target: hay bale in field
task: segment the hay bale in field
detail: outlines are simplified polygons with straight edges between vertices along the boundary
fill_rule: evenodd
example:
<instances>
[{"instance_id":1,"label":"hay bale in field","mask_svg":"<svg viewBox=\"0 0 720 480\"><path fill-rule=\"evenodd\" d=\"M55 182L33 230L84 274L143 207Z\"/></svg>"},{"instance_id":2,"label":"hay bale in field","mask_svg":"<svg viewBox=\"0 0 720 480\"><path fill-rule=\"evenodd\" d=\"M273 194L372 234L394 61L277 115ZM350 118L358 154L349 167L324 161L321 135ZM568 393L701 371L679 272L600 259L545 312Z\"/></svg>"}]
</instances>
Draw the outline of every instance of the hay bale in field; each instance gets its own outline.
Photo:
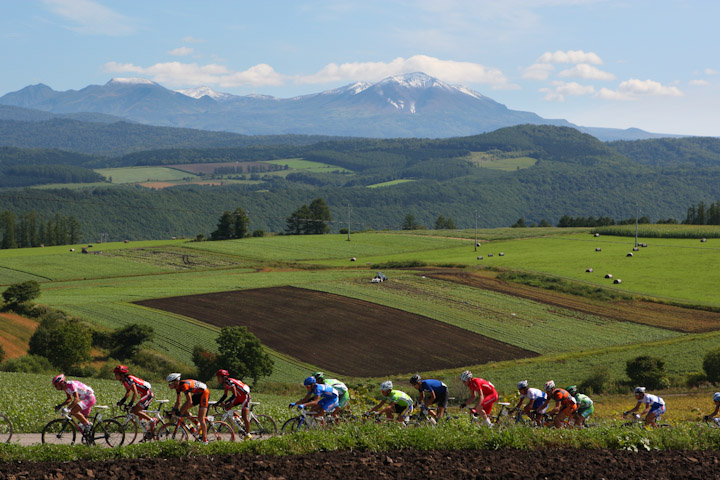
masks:
<instances>
[{"instance_id":1,"label":"hay bale in field","mask_svg":"<svg viewBox=\"0 0 720 480\"><path fill-rule=\"evenodd\" d=\"M601 235L599 233L595 233L594 235L595 237L599 237Z\"/></svg>"},{"instance_id":2,"label":"hay bale in field","mask_svg":"<svg viewBox=\"0 0 720 480\"><path fill-rule=\"evenodd\" d=\"M75 250L76 249L72 248L71 247L70 252L74 252Z\"/></svg>"},{"instance_id":3,"label":"hay bale in field","mask_svg":"<svg viewBox=\"0 0 720 480\"><path fill-rule=\"evenodd\" d=\"M648 246L647 243L644 243L640 244L641 247L646 248Z\"/></svg>"},{"instance_id":4,"label":"hay bale in field","mask_svg":"<svg viewBox=\"0 0 720 480\"><path fill-rule=\"evenodd\" d=\"M483 258L483 256L479 256L478 255L477 260L482 260Z\"/></svg>"},{"instance_id":5,"label":"hay bale in field","mask_svg":"<svg viewBox=\"0 0 720 480\"><path fill-rule=\"evenodd\" d=\"M622 280L620 279L616 279L612 282L615 284L621 284L622 282Z\"/></svg>"},{"instance_id":6,"label":"hay bale in field","mask_svg":"<svg viewBox=\"0 0 720 480\"><path fill-rule=\"evenodd\" d=\"M594 271L593 268L589 268L587 269L586 270L587 273L592 273Z\"/></svg>"},{"instance_id":7,"label":"hay bale in field","mask_svg":"<svg viewBox=\"0 0 720 480\"><path fill-rule=\"evenodd\" d=\"M635 246L637 247L633 247L633 251L639 251L639 247Z\"/></svg>"},{"instance_id":8,"label":"hay bale in field","mask_svg":"<svg viewBox=\"0 0 720 480\"><path fill-rule=\"evenodd\" d=\"M492 257L493 255L494 254L490 253L489 252L488 257Z\"/></svg>"},{"instance_id":9,"label":"hay bale in field","mask_svg":"<svg viewBox=\"0 0 720 480\"><path fill-rule=\"evenodd\" d=\"M702 238L701 241L701 242L705 242L708 240L706 238Z\"/></svg>"},{"instance_id":10,"label":"hay bale in field","mask_svg":"<svg viewBox=\"0 0 720 480\"><path fill-rule=\"evenodd\" d=\"M613 278L613 275L611 274L606 274L604 278L609 279Z\"/></svg>"},{"instance_id":11,"label":"hay bale in field","mask_svg":"<svg viewBox=\"0 0 720 480\"><path fill-rule=\"evenodd\" d=\"M500 256L504 256L504 252L500 252L499 255Z\"/></svg>"},{"instance_id":12,"label":"hay bale in field","mask_svg":"<svg viewBox=\"0 0 720 480\"><path fill-rule=\"evenodd\" d=\"M628 252L626 256L627 257L633 257L633 253L632 252Z\"/></svg>"},{"instance_id":13,"label":"hay bale in field","mask_svg":"<svg viewBox=\"0 0 720 480\"><path fill-rule=\"evenodd\" d=\"M350 261L353 262L357 261L356 257L351 257Z\"/></svg>"},{"instance_id":14,"label":"hay bale in field","mask_svg":"<svg viewBox=\"0 0 720 480\"><path fill-rule=\"evenodd\" d=\"M598 252L602 251L601 248L596 248L595 251Z\"/></svg>"},{"instance_id":15,"label":"hay bale in field","mask_svg":"<svg viewBox=\"0 0 720 480\"><path fill-rule=\"evenodd\" d=\"M477 242L475 246L477 247L481 246L480 242Z\"/></svg>"}]
</instances>

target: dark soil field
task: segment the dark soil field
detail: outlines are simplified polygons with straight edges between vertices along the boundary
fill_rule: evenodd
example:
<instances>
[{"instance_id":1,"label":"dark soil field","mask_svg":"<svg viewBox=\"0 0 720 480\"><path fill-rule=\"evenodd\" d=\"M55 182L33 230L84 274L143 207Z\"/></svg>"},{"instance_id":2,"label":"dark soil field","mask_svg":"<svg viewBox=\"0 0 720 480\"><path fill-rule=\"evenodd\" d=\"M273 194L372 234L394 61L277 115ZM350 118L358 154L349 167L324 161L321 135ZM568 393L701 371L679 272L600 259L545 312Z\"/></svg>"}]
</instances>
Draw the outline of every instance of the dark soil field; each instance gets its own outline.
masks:
<instances>
[{"instance_id":1,"label":"dark soil field","mask_svg":"<svg viewBox=\"0 0 720 480\"><path fill-rule=\"evenodd\" d=\"M425 479L429 478L480 479L570 479L574 480L595 479L715 479L720 477L720 451L661 451L639 452L596 450L558 450L440 451L425 452L410 450L378 453L351 451L332 452L307 455L278 457L229 455L168 459L141 459L106 462L85 461L37 463L0 463L0 480L41 479L56 480L92 478L102 480L179 478L188 479L307 479L370 478Z\"/></svg>"},{"instance_id":2,"label":"dark soil field","mask_svg":"<svg viewBox=\"0 0 720 480\"><path fill-rule=\"evenodd\" d=\"M699 333L720 330L720 313L685 308L645 301L602 302L525 285L506 282L490 276L452 271L422 273L426 276L516 296L551 305L617 320L633 322L688 333Z\"/></svg>"},{"instance_id":3,"label":"dark soil field","mask_svg":"<svg viewBox=\"0 0 720 480\"><path fill-rule=\"evenodd\" d=\"M343 296L291 287L279 287L147 300L137 304L187 316L215 326L245 326L268 347L311 364L323 365L331 358L334 372L348 376L370 377L460 367L466 365L536 356L535 353L415 314Z\"/></svg>"}]
</instances>

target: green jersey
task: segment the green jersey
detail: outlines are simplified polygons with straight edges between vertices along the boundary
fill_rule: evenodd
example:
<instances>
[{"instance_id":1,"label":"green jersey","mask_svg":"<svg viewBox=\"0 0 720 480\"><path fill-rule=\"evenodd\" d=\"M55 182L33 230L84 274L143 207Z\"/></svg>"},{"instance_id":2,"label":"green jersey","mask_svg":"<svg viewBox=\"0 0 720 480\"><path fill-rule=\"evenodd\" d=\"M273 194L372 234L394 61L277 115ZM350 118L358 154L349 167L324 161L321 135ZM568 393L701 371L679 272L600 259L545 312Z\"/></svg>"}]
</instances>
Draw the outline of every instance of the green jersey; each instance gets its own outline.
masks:
<instances>
[{"instance_id":1,"label":"green jersey","mask_svg":"<svg viewBox=\"0 0 720 480\"><path fill-rule=\"evenodd\" d=\"M403 392L398 390L391 390L390 394L382 397L387 401L405 407L412 406L414 402L410 396Z\"/></svg>"},{"instance_id":2,"label":"green jersey","mask_svg":"<svg viewBox=\"0 0 720 480\"><path fill-rule=\"evenodd\" d=\"M338 391L338 396L341 396L348 392L348 389L346 385L342 382L336 379L325 379L324 382L325 385L328 385L334 388Z\"/></svg>"},{"instance_id":3,"label":"green jersey","mask_svg":"<svg viewBox=\"0 0 720 480\"><path fill-rule=\"evenodd\" d=\"M582 394L578 394L574 397L577 401L579 409L583 409L588 408L592 406L594 402L588 397Z\"/></svg>"}]
</instances>

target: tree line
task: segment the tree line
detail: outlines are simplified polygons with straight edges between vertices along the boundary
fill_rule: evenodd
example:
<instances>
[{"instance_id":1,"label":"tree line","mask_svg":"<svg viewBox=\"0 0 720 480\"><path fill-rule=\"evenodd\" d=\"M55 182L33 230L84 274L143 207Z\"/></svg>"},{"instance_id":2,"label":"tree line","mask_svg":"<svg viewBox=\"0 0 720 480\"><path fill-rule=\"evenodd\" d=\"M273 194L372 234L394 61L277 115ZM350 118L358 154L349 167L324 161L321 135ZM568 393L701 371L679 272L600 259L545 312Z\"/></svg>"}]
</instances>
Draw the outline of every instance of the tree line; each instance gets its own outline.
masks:
<instances>
[{"instance_id":1,"label":"tree line","mask_svg":"<svg viewBox=\"0 0 720 480\"><path fill-rule=\"evenodd\" d=\"M46 219L34 210L24 212L18 216L10 210L0 212L0 232L2 236L0 243L0 249L24 248L31 247L76 244L80 242L82 237L81 225L75 216L66 217L58 214Z\"/></svg>"}]
</instances>

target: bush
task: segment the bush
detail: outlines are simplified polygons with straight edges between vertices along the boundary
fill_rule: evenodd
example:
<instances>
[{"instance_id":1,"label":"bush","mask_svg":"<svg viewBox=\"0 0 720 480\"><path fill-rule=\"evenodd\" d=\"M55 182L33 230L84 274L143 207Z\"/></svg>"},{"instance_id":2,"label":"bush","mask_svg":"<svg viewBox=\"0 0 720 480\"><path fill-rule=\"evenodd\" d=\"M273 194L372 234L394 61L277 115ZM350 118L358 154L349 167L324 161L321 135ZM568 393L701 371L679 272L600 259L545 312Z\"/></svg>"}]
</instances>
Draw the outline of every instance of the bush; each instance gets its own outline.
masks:
<instances>
[{"instance_id":1,"label":"bush","mask_svg":"<svg viewBox=\"0 0 720 480\"><path fill-rule=\"evenodd\" d=\"M252 231L252 237L264 237L265 235L265 234L264 230L259 229Z\"/></svg>"},{"instance_id":2,"label":"bush","mask_svg":"<svg viewBox=\"0 0 720 480\"><path fill-rule=\"evenodd\" d=\"M604 366L599 366L593 374L588 377L581 382L578 387L580 391L589 395L594 394L606 393L612 381L612 380L609 368Z\"/></svg>"},{"instance_id":3,"label":"bush","mask_svg":"<svg viewBox=\"0 0 720 480\"><path fill-rule=\"evenodd\" d=\"M11 306L13 306L27 302L36 298L40 295L40 284L34 280L30 280L25 282L10 285L2 294L4 301Z\"/></svg>"},{"instance_id":4,"label":"bush","mask_svg":"<svg viewBox=\"0 0 720 480\"><path fill-rule=\"evenodd\" d=\"M704 356L703 361L703 369L707 377L707 380L714 383L720 382L720 347L715 349L711 350Z\"/></svg>"},{"instance_id":5,"label":"bush","mask_svg":"<svg viewBox=\"0 0 720 480\"><path fill-rule=\"evenodd\" d=\"M707 376L704 373L700 372L693 372L686 375L685 383L688 388L697 388L708 382Z\"/></svg>"},{"instance_id":6,"label":"bush","mask_svg":"<svg viewBox=\"0 0 720 480\"><path fill-rule=\"evenodd\" d=\"M2 346L0 344L0 362L4 361L6 353L5 352Z\"/></svg>"},{"instance_id":7,"label":"bush","mask_svg":"<svg viewBox=\"0 0 720 480\"><path fill-rule=\"evenodd\" d=\"M669 386L669 381L665 374L664 365L664 361L659 358L648 356L640 356L626 362L626 372L632 383L637 386L644 386L651 389L666 388Z\"/></svg>"},{"instance_id":8,"label":"bush","mask_svg":"<svg viewBox=\"0 0 720 480\"><path fill-rule=\"evenodd\" d=\"M29 344L29 354L40 355L47 358L54 367L66 372L72 367L91 360L90 350L92 343L92 332L77 319L61 319L49 314L41 321L40 325L30 339Z\"/></svg>"},{"instance_id":9,"label":"bush","mask_svg":"<svg viewBox=\"0 0 720 480\"><path fill-rule=\"evenodd\" d=\"M49 374L54 372L54 368L46 357L35 355L26 355L24 356L8 360L0 364L0 371L22 373L47 373Z\"/></svg>"}]
</instances>

